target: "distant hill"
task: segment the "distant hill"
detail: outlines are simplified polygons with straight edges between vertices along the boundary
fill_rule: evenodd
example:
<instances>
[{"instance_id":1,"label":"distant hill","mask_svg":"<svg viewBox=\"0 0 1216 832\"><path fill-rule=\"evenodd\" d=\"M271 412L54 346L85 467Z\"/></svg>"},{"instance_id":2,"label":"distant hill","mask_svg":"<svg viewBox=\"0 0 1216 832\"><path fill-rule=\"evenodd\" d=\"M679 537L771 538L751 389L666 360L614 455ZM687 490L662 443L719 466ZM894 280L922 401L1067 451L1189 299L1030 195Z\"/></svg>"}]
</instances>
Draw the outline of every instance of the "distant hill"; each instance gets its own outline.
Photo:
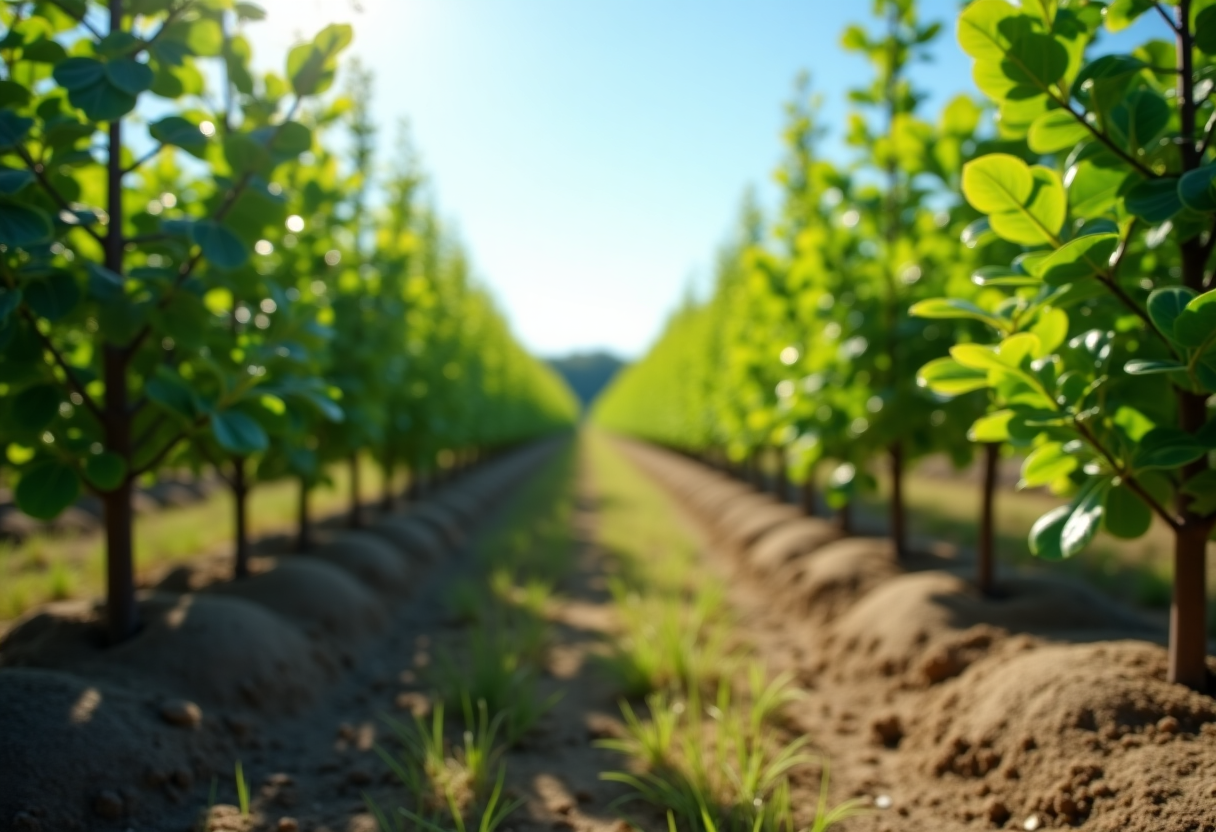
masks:
<instances>
[{"instance_id":1,"label":"distant hill","mask_svg":"<svg viewBox=\"0 0 1216 832\"><path fill-rule=\"evenodd\" d=\"M624 361L604 351L576 353L563 357L549 359L549 363L562 375L578 397L585 410L615 375L625 365Z\"/></svg>"}]
</instances>

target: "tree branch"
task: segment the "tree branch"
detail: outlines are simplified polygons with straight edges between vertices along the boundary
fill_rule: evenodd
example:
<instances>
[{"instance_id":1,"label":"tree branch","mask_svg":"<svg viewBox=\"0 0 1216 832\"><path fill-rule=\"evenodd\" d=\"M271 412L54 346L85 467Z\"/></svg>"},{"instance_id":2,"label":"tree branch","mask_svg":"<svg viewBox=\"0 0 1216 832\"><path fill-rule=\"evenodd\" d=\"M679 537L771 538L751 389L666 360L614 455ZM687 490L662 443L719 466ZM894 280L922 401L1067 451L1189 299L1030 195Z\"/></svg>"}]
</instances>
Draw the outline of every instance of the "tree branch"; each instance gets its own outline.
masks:
<instances>
[{"instance_id":1,"label":"tree branch","mask_svg":"<svg viewBox=\"0 0 1216 832\"><path fill-rule=\"evenodd\" d=\"M1072 423L1090 445L1103 457L1118 476L1139 497L1165 522L1176 532L1181 528L1181 521L1168 511L1129 473L1100 441L1084 422L1074 418Z\"/></svg>"},{"instance_id":2,"label":"tree branch","mask_svg":"<svg viewBox=\"0 0 1216 832\"><path fill-rule=\"evenodd\" d=\"M100 40L104 37L102 33L91 24L89 23L84 15L78 16L61 0L51 0L52 4L58 7L79 23L97 39Z\"/></svg>"},{"instance_id":3,"label":"tree branch","mask_svg":"<svg viewBox=\"0 0 1216 832\"><path fill-rule=\"evenodd\" d=\"M1159 14L1171 30L1176 34L1179 32L1179 28L1171 17L1168 11L1164 8L1160 2L1153 3L1155 9Z\"/></svg>"},{"instance_id":4,"label":"tree branch","mask_svg":"<svg viewBox=\"0 0 1216 832\"><path fill-rule=\"evenodd\" d=\"M44 349L51 353L55 363L64 373L69 386L82 398L82 402L97 420L99 424L104 424L104 417L100 408L88 393L73 373L71 368L50 339L38 328L36 315L23 303L20 310L30 324L40 341Z\"/></svg>"},{"instance_id":5,"label":"tree branch","mask_svg":"<svg viewBox=\"0 0 1216 832\"><path fill-rule=\"evenodd\" d=\"M166 145L162 142L157 144L154 148L122 171L124 176L135 171L144 164L152 159L161 152Z\"/></svg>"},{"instance_id":6,"label":"tree branch","mask_svg":"<svg viewBox=\"0 0 1216 832\"><path fill-rule=\"evenodd\" d=\"M42 164L34 160L23 146L15 144L14 149L29 169L35 176L39 183L48 194L63 210L74 214L74 210L71 205L51 183L45 174L45 170ZM83 224L76 226L93 237L96 242L104 248L105 243L102 237L89 226Z\"/></svg>"}]
</instances>

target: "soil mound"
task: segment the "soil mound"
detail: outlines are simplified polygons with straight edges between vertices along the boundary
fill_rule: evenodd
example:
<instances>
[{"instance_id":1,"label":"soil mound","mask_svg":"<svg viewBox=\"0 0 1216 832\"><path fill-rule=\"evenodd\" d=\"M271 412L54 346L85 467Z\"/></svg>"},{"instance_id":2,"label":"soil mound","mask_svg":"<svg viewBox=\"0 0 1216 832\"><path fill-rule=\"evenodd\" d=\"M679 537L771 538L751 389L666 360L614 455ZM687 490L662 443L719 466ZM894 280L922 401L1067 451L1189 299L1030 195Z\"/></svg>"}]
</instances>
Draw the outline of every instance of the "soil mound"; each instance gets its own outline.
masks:
<instances>
[{"instance_id":1,"label":"soil mound","mask_svg":"<svg viewBox=\"0 0 1216 832\"><path fill-rule=\"evenodd\" d=\"M37 669L0 669L0 724L5 728L0 750L0 826L6 829L80 829L79 817L95 817L100 805L119 816L129 815L146 796L136 786L160 788L169 798L180 800L197 775L191 761L217 741L205 733L166 724L145 701L119 689L93 683L67 673Z\"/></svg>"},{"instance_id":2,"label":"soil mound","mask_svg":"<svg viewBox=\"0 0 1216 832\"><path fill-rule=\"evenodd\" d=\"M910 684L933 684L957 675L1012 632L1079 641L1150 636L1151 629L1135 615L1083 585L1059 579L1027 577L1005 581L1003 598L986 598L962 577L939 570L895 576L864 596L834 624L825 644L835 657L832 668L859 675L904 676ZM814 566L829 547L807 561Z\"/></svg>"},{"instance_id":3,"label":"soil mound","mask_svg":"<svg viewBox=\"0 0 1216 832\"><path fill-rule=\"evenodd\" d=\"M1006 815L1020 825L1035 815L1043 826L1078 825L1104 832L1187 832L1216 829L1216 700L1165 681L1167 661L1164 649L1134 640L1079 645L1042 645L1015 656L994 656L977 663L962 676L942 686L904 742L912 763L948 782L984 780L996 798L967 799L983 789L955 788L961 814L995 800L1001 802L997 816Z\"/></svg>"},{"instance_id":4,"label":"soil mound","mask_svg":"<svg viewBox=\"0 0 1216 832\"><path fill-rule=\"evenodd\" d=\"M266 608L298 625L313 637L327 636L342 639L359 639L379 631L385 624L385 611L379 598L348 572L322 559L304 556L278 559L273 569L243 580L216 584L209 591L250 601Z\"/></svg>"},{"instance_id":5,"label":"soil mound","mask_svg":"<svg viewBox=\"0 0 1216 832\"><path fill-rule=\"evenodd\" d=\"M392 544L380 535L361 531L343 531L330 536L309 555L331 563L347 571L375 591L391 595L406 595L411 588L410 569L407 560Z\"/></svg>"},{"instance_id":6,"label":"soil mound","mask_svg":"<svg viewBox=\"0 0 1216 832\"><path fill-rule=\"evenodd\" d=\"M889 540L869 538L846 538L829 543L812 552L788 562L774 577L774 584L781 592L790 609L818 622L831 621L872 589L902 572L895 559L893 546Z\"/></svg>"},{"instance_id":7,"label":"soil mound","mask_svg":"<svg viewBox=\"0 0 1216 832\"><path fill-rule=\"evenodd\" d=\"M706 517L711 517L726 504L733 500L753 493L750 488L738 483L726 481L713 484L697 491L688 501L690 506L697 512Z\"/></svg>"},{"instance_id":8,"label":"soil mound","mask_svg":"<svg viewBox=\"0 0 1216 832\"><path fill-rule=\"evenodd\" d=\"M465 537L461 527L461 523L451 511L433 503L423 503L415 506L408 513L407 517L416 519L432 528L447 546L455 548L463 544Z\"/></svg>"},{"instance_id":9,"label":"soil mound","mask_svg":"<svg viewBox=\"0 0 1216 832\"><path fill-rule=\"evenodd\" d=\"M795 523L804 517L801 510L789 504L771 503L757 507L742 517L731 517L725 527L725 536L729 544L745 551L764 535L787 524Z\"/></svg>"},{"instance_id":10,"label":"soil mound","mask_svg":"<svg viewBox=\"0 0 1216 832\"><path fill-rule=\"evenodd\" d=\"M369 532L381 540L388 541L410 559L426 563L438 560L445 551L445 547L435 531L428 526L408 517L393 517L385 519L370 528Z\"/></svg>"},{"instance_id":11,"label":"soil mound","mask_svg":"<svg viewBox=\"0 0 1216 832\"><path fill-rule=\"evenodd\" d=\"M823 520L803 517L777 526L768 530L753 543L747 555L747 565L761 576L768 576L798 557L815 551L826 544L839 539L842 535L834 526Z\"/></svg>"},{"instance_id":12,"label":"soil mound","mask_svg":"<svg viewBox=\"0 0 1216 832\"><path fill-rule=\"evenodd\" d=\"M137 676L154 689L201 703L230 707L273 708L290 712L309 702L326 675L320 659L300 630L277 615L250 601L207 593L177 596L153 596L140 605L145 628L131 640L100 653L88 667L99 675L121 683Z\"/></svg>"}]
</instances>

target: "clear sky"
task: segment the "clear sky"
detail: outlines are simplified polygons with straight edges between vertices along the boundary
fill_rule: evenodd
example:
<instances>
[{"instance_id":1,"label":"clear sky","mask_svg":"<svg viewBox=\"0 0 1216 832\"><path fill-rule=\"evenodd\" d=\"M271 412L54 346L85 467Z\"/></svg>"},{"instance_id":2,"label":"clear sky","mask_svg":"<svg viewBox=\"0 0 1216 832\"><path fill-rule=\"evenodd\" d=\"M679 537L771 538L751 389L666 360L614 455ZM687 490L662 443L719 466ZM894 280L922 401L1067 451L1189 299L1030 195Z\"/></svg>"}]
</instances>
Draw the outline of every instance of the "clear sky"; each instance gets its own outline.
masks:
<instances>
[{"instance_id":1,"label":"clear sky","mask_svg":"<svg viewBox=\"0 0 1216 832\"><path fill-rule=\"evenodd\" d=\"M396 121L407 117L445 216L454 222L472 255L478 275L492 289L524 344L541 356L602 347L632 358L644 352L691 281L706 282L716 247L732 227L743 192L751 184L766 188L781 153L782 108L798 72L805 68L826 100L825 119L841 126L847 88L869 81L867 66L838 46L840 32L849 22L868 22L871 0L357 0L262 0L270 18L250 29L256 56L281 58L292 43L330 21L352 22L356 33L352 49L376 74L375 109L384 154L392 151ZM922 18L948 22L933 63L917 67L913 76L934 95L927 113L970 84L970 63L953 42L953 22L958 0L922 0Z\"/></svg>"}]
</instances>

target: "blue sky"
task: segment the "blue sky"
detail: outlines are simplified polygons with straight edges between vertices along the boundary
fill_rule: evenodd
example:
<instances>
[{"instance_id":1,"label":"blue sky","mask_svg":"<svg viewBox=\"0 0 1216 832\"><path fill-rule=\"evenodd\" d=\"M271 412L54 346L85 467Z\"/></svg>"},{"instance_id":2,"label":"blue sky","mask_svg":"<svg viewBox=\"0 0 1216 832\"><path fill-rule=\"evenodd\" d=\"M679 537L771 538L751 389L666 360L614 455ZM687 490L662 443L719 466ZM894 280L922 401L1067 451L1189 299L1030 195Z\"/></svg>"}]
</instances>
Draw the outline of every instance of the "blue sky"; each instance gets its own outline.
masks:
<instances>
[{"instance_id":1,"label":"blue sky","mask_svg":"<svg viewBox=\"0 0 1216 832\"><path fill-rule=\"evenodd\" d=\"M358 0L359 11L350 0L262 0L270 18L250 29L256 56L281 60L290 44L332 21L353 22L356 34L352 49L376 74L375 106L384 155L392 151L396 121L407 117L444 214L454 223L471 253L479 275L495 294L524 344L542 356L602 347L633 358L644 352L691 281L706 282L716 247L731 229L745 188L753 184L766 189L781 152L782 107L800 70L810 70L815 88L825 95L824 119L836 127L844 122L846 89L869 80L864 61L839 49L839 34L849 22L869 21L870 0ZM970 88L970 63L953 42L953 20L958 0L921 0L921 16L948 22L933 63L917 66L913 77L933 94L925 112L933 112L952 95ZM838 141L832 151L848 158Z\"/></svg>"}]
</instances>

